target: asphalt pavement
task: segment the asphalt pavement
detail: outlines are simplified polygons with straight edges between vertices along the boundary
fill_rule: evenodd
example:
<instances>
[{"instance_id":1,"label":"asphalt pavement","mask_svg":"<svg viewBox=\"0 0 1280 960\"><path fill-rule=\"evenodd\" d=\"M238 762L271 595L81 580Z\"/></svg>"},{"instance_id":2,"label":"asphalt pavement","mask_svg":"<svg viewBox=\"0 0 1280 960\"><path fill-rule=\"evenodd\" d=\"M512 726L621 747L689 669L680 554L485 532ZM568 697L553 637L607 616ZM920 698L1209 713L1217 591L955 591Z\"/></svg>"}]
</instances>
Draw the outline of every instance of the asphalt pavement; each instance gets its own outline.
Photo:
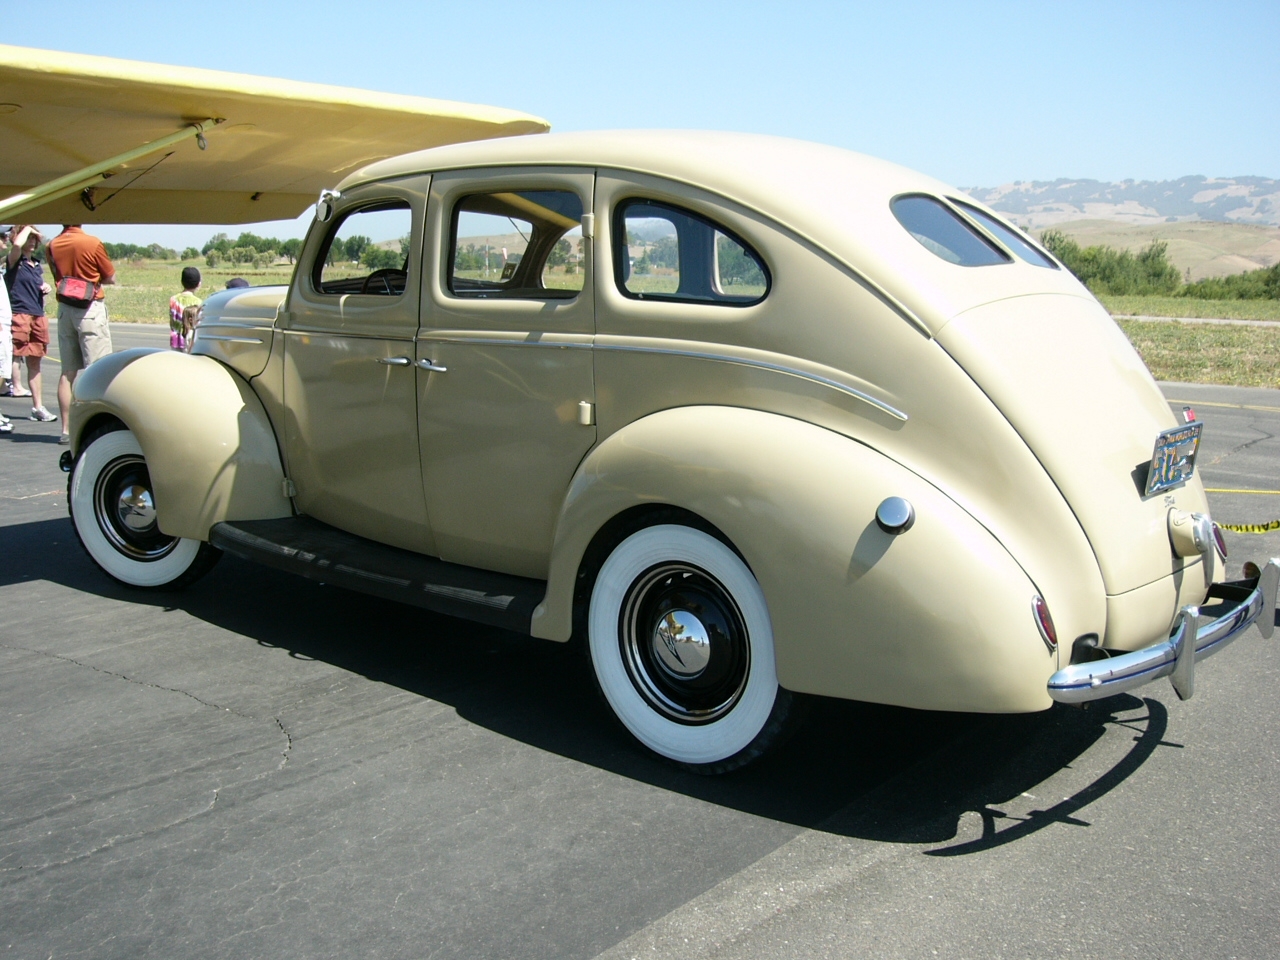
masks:
<instances>
[{"instance_id":1,"label":"asphalt pavement","mask_svg":"<svg viewBox=\"0 0 1280 960\"><path fill-rule=\"evenodd\" d=\"M619 729L593 692L586 664L563 647L377 601L226 557L200 582L182 593L137 592L113 584L82 553L67 518L57 425L19 420L0 444L0 958L95 957L675 958L976 957L1274 958L1280 950L1280 697L1280 637L1265 643L1254 630L1197 670L1195 699L1179 703L1166 681L1096 705L1017 717L975 717L817 700L805 729L774 757L725 778L697 778L645 757ZM1193 405L1206 426L1200 469L1210 489L1266 493L1210 493L1216 520L1240 525L1280 518L1280 392L1165 383L1170 403ZM1280 534L1228 534L1233 574L1243 559L1280 555ZM164 329L115 324L116 348L163 341ZM9 417L26 416L29 401L0 400ZM58 368L50 362L44 391L51 410Z\"/></svg>"}]
</instances>

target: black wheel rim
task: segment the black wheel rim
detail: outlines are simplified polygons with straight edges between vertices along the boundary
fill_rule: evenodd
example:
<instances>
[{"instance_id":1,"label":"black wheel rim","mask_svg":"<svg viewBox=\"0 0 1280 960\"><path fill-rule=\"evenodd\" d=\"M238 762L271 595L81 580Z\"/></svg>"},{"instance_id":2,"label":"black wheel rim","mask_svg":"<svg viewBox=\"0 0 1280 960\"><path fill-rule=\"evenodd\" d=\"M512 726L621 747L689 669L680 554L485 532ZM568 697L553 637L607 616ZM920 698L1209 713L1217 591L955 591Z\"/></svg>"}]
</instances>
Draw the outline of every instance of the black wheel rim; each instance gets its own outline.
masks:
<instances>
[{"instance_id":1,"label":"black wheel rim","mask_svg":"<svg viewBox=\"0 0 1280 960\"><path fill-rule=\"evenodd\" d=\"M673 720L688 724L708 724L732 711L745 689L750 667L749 635L742 615L728 590L706 571L685 563L664 563L648 569L633 581L622 604L619 627L619 638L624 665L635 688L654 709Z\"/></svg>"},{"instance_id":2,"label":"black wheel rim","mask_svg":"<svg viewBox=\"0 0 1280 960\"><path fill-rule=\"evenodd\" d=\"M94 485L93 504L95 519L108 542L121 554L131 559L144 562L156 561L168 555L178 543L178 539L161 533L158 527L151 484L145 461L139 456L129 455L112 460L99 474Z\"/></svg>"}]
</instances>

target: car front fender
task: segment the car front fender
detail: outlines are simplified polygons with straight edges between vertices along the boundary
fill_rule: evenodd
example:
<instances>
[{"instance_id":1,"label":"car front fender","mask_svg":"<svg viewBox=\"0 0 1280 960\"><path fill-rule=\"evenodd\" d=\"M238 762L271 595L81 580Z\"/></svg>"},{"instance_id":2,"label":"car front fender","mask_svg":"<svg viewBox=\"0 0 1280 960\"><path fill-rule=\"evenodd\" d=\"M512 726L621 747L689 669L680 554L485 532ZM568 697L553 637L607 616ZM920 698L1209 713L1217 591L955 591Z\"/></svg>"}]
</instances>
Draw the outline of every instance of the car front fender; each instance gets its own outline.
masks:
<instances>
[{"instance_id":1,"label":"car front fender","mask_svg":"<svg viewBox=\"0 0 1280 960\"><path fill-rule=\"evenodd\" d=\"M1040 636L1033 615L1034 583L996 538L937 487L873 449L822 427L779 415L731 407L693 406L666 410L638 420L607 438L584 460L571 484L557 528L546 600L534 614L532 633L564 641L572 632L574 591L584 556L596 533L622 512L646 505L667 505L690 511L716 527L738 549L763 587L772 621L779 682L794 691L923 708L988 712L1022 712L1048 708L1045 682L1058 666L1057 655ZM875 519L878 505L890 496L904 497L915 507L915 524L896 536L882 530Z\"/></svg>"},{"instance_id":2,"label":"car front fender","mask_svg":"<svg viewBox=\"0 0 1280 960\"><path fill-rule=\"evenodd\" d=\"M260 400L243 378L214 359L166 350L136 349L113 354L90 365L76 379L69 425L74 456L80 456L86 430L105 416L117 419L134 433L145 455L154 491L159 528L167 535L207 540L211 525L226 520L271 519L292 516L292 505L283 490L284 473L276 438Z\"/></svg>"}]
</instances>

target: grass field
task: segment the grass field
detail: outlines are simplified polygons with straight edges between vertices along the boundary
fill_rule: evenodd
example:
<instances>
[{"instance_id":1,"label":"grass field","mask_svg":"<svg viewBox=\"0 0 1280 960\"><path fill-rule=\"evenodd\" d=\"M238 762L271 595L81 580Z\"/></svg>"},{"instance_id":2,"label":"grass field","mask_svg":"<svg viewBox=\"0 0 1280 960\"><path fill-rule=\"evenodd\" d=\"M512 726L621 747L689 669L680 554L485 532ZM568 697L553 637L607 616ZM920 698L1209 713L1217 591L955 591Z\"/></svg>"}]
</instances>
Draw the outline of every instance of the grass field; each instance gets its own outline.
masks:
<instances>
[{"instance_id":1,"label":"grass field","mask_svg":"<svg viewBox=\"0 0 1280 960\"><path fill-rule=\"evenodd\" d=\"M1114 316L1147 316L1214 319L1265 320L1280 321L1280 300L1202 300L1179 297L1141 296L1117 296L1103 295L1098 298Z\"/></svg>"},{"instance_id":2,"label":"grass field","mask_svg":"<svg viewBox=\"0 0 1280 960\"><path fill-rule=\"evenodd\" d=\"M1255 327L1232 325L1134 321L1119 319L1118 323L1134 345L1156 379L1173 381L1259 387L1280 388L1280 327Z\"/></svg>"},{"instance_id":3,"label":"grass field","mask_svg":"<svg viewBox=\"0 0 1280 960\"><path fill-rule=\"evenodd\" d=\"M118 284L105 288L108 315L112 320L168 324L168 299L181 290L180 274L184 266L197 266L201 271L203 283L197 294L204 298L225 288L226 281L234 277L243 277L252 285L288 284L292 276L293 265L284 263L265 269L233 265L209 268L199 261L121 261L116 264ZM46 303L46 309L52 313L58 308L51 296ZM52 287L53 281L46 266L46 278Z\"/></svg>"}]
</instances>

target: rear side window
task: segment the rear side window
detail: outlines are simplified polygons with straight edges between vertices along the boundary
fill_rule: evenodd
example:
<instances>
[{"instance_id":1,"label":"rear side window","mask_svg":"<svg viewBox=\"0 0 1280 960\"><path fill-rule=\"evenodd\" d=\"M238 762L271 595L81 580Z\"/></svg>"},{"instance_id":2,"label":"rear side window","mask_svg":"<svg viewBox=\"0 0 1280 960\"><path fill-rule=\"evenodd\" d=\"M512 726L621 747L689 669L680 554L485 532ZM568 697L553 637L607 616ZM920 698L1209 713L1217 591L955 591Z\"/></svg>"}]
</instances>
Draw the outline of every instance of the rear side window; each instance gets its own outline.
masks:
<instances>
[{"instance_id":1,"label":"rear side window","mask_svg":"<svg viewBox=\"0 0 1280 960\"><path fill-rule=\"evenodd\" d=\"M312 283L319 292L332 295L357 294L384 296L400 296L404 292L407 273L412 217L409 204L401 199L361 207L347 213L335 224L323 253L316 261Z\"/></svg>"},{"instance_id":2,"label":"rear side window","mask_svg":"<svg viewBox=\"0 0 1280 960\"><path fill-rule=\"evenodd\" d=\"M581 227L583 205L577 193L561 190L513 190L463 196L454 207L452 243L448 287L454 296L476 298L572 299L584 288L585 253Z\"/></svg>"},{"instance_id":3,"label":"rear side window","mask_svg":"<svg viewBox=\"0 0 1280 960\"><path fill-rule=\"evenodd\" d=\"M991 233L1022 260L1033 265L1057 269L1057 264L1012 228L983 211L965 202L953 199L953 203Z\"/></svg>"},{"instance_id":4,"label":"rear side window","mask_svg":"<svg viewBox=\"0 0 1280 960\"><path fill-rule=\"evenodd\" d=\"M909 195L896 198L891 202L891 209L895 217L914 238L934 254L951 263L967 267L982 266L1011 262L1009 257L993 245L947 206L935 198L921 195Z\"/></svg>"},{"instance_id":5,"label":"rear side window","mask_svg":"<svg viewBox=\"0 0 1280 960\"><path fill-rule=\"evenodd\" d=\"M616 208L614 226L614 258L616 281L621 292L630 298L743 305L755 304L766 296L771 281L763 260L755 250L725 228L691 211L642 199L622 201Z\"/></svg>"}]
</instances>

